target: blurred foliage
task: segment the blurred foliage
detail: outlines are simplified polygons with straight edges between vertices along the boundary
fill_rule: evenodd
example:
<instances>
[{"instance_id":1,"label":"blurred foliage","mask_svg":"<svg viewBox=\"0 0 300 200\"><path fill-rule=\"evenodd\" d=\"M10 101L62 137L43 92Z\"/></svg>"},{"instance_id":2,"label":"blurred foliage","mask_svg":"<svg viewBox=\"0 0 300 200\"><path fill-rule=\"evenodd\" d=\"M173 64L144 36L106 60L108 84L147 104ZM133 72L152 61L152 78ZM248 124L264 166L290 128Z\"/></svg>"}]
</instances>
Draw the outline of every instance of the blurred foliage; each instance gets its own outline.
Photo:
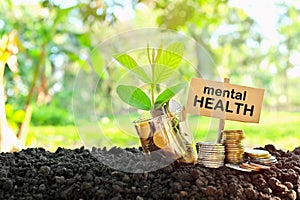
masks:
<instances>
[{"instance_id":1,"label":"blurred foliage","mask_svg":"<svg viewBox=\"0 0 300 200\"><path fill-rule=\"evenodd\" d=\"M37 125L73 125L73 123L72 114L67 111L67 110L59 108L61 107L54 104L50 104L52 105L45 105L37 107L37 105L33 110L32 121L32 125L36 126Z\"/></svg>"},{"instance_id":2,"label":"blurred foliage","mask_svg":"<svg viewBox=\"0 0 300 200\"><path fill-rule=\"evenodd\" d=\"M160 13L157 19L158 24L163 27L183 31L188 34L201 44L206 47L213 57L219 74L212 74L212 76L230 77L231 82L265 88L266 92L265 97L265 107L272 109L299 110L299 101L295 96L297 88L293 86L299 85L300 81L299 76L289 77L292 71L298 69L299 73L299 57L297 63L292 63L291 59L299 56L300 44L296 41L300 33L300 8L296 1L276 1L276 10L279 14L275 20L277 41L273 41L262 33L262 27L253 17L249 15L241 8L230 6L230 1L179 0L175 1L167 0L158 0L155 7ZM206 66L201 63L201 58L199 54L198 71L205 73Z\"/></svg>"},{"instance_id":3,"label":"blurred foliage","mask_svg":"<svg viewBox=\"0 0 300 200\"><path fill-rule=\"evenodd\" d=\"M17 58L16 54L18 53L19 49L23 50L24 49L21 43L18 38L15 29L8 34L9 35L4 34L0 40L0 62L2 62L1 66L2 68L2 64L7 64L11 71L16 72L18 71L17 66Z\"/></svg>"},{"instance_id":4,"label":"blurred foliage","mask_svg":"<svg viewBox=\"0 0 300 200\"><path fill-rule=\"evenodd\" d=\"M278 149L293 150L299 146L300 139L297 131L300 126L299 121L300 113L284 112L279 112L275 114L272 112L263 112L262 120L260 124L241 123L232 121L231 123L229 120L225 127L229 130L232 129L239 129L244 130L246 137L243 142L246 148L262 147L268 144L274 144ZM77 132L75 127L71 126L35 126L30 128L28 136L27 145L32 147L41 146L49 150L54 151L59 147L72 148L80 147L84 145ZM106 138L114 145L125 148L133 146L137 147L141 145L138 138L136 135L129 135L121 131L114 125L113 120L107 123L103 129ZM195 116L189 116L189 121L194 135L195 141L209 141L208 137L216 139L215 138L217 130L211 130L212 135L208 135L208 128L207 126L212 118ZM94 141L101 139L102 135L97 132L90 135L89 139ZM128 128L132 128L132 125L127 123Z\"/></svg>"},{"instance_id":5,"label":"blurred foliage","mask_svg":"<svg viewBox=\"0 0 300 200\"><path fill-rule=\"evenodd\" d=\"M25 112L21 109L17 109L11 104L7 104L5 105L6 115L10 125L13 129L17 129L19 126L23 121L25 116Z\"/></svg>"},{"instance_id":6,"label":"blurred foliage","mask_svg":"<svg viewBox=\"0 0 300 200\"><path fill-rule=\"evenodd\" d=\"M20 116L15 118L13 113L23 109L24 104L29 103L35 104L32 117L34 125L45 124L72 124L72 93L75 77L79 68L86 70L95 70L100 76L99 84L102 88L98 88L94 98L102 100L94 106L105 114L111 105L102 102L109 102L113 98L116 81L125 71L116 70L114 65L102 70L110 61L104 60L101 52L95 47L109 36L117 34L121 31L139 27L149 27L157 26L174 30L181 32L191 37L209 51L215 62L214 70L210 69L202 56L201 49L196 48L198 65L196 71L188 67L188 63L181 63L185 67L180 68L180 72L186 80L193 76L201 76L208 73L211 79L228 76L233 83L265 88L265 107L272 109L297 110L300 104L297 94L300 85L299 76L289 77L290 72L300 65L292 62L292 58L299 57L300 45L298 41L300 34L299 6L293 1L285 2L277 1L276 8L280 11L276 21L278 41L273 43L261 33L261 28L255 19L242 9L231 5L229 0L206 1L202 0L147 0L133 1L80 0L71 2L67 1L43 0L30 2L10 0L0 2L0 37L15 30L24 51L18 54L19 71L16 75L7 70L5 73L7 97L7 105L6 110L11 123L18 124ZM132 18L127 18L132 11Z\"/></svg>"},{"instance_id":7,"label":"blurred foliage","mask_svg":"<svg viewBox=\"0 0 300 200\"><path fill-rule=\"evenodd\" d=\"M99 40L93 41L93 37L98 37L101 29L112 25L117 20L111 8L114 6L120 6L118 2L86 1L79 1L72 5L63 5L64 2L57 3L57 1L45 0L36 3L18 2L8 0L0 3L1 8L0 13L1 17L0 21L3 25L0 30L0 35L7 33L14 29L14 34L18 35L23 44L25 51L19 55L19 63L20 69L17 75L6 71L7 102L17 106L19 109L32 103L38 106L44 105L55 110L45 115L47 108L39 109L35 109L33 114L34 124L64 124L69 123L70 120L63 121L63 116L69 115L65 118L68 119L72 117L71 109L72 87L75 76L79 66L87 70L91 68L97 69L95 65L101 63L101 54L91 53ZM12 124L14 119L10 118Z\"/></svg>"}]
</instances>

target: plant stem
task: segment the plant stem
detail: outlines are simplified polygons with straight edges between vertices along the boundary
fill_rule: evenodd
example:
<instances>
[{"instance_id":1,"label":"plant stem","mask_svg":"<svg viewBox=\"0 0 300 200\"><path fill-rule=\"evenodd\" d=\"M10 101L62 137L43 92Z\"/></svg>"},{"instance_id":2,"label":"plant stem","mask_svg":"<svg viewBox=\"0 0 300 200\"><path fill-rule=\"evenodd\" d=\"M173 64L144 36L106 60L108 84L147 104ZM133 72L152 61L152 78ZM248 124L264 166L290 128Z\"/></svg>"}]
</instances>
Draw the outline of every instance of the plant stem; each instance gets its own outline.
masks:
<instances>
[{"instance_id":1,"label":"plant stem","mask_svg":"<svg viewBox=\"0 0 300 200\"><path fill-rule=\"evenodd\" d=\"M152 108L155 109L155 102L154 98L155 99L154 95L155 85L156 87L155 82L155 50L153 47L152 52L152 62L150 62L152 71L152 75L151 90L151 98Z\"/></svg>"},{"instance_id":2,"label":"plant stem","mask_svg":"<svg viewBox=\"0 0 300 200\"><path fill-rule=\"evenodd\" d=\"M151 65L152 72L152 76L151 89L151 99L152 107L153 109L155 105L153 104L155 104L155 100L153 99L155 99L154 92L155 87L154 78L155 69L155 65L153 62Z\"/></svg>"},{"instance_id":3,"label":"plant stem","mask_svg":"<svg viewBox=\"0 0 300 200\"><path fill-rule=\"evenodd\" d=\"M152 62L150 62L152 71L152 75L151 90L151 98L152 108L155 109L155 98L154 94L155 86L155 81L154 83L155 79L155 51L153 47L152 52Z\"/></svg>"}]
</instances>

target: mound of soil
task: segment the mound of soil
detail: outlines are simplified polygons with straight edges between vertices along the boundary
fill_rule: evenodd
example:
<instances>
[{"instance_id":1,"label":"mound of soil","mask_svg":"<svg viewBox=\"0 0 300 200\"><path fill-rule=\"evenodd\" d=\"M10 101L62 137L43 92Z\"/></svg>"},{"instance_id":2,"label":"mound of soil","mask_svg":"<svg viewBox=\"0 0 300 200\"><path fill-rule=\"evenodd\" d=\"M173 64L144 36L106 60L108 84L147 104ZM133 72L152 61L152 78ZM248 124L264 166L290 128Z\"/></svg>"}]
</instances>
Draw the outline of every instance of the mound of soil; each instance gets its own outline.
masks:
<instances>
[{"instance_id":1,"label":"mound of soil","mask_svg":"<svg viewBox=\"0 0 300 200\"><path fill-rule=\"evenodd\" d=\"M117 157L115 153L124 151L134 155L141 153L140 149L127 149L113 148L109 150L103 149L94 149L90 151L83 148L73 150L60 148L54 153L48 152L41 148L28 149L15 153L0 153L0 199L114 199L135 199L139 200L146 199L275 199L300 199L300 146L291 152L277 150L273 145L268 145L260 149L266 149L277 158L278 163L272 166L269 171L247 173L223 167L216 169L212 169L197 165L185 165L176 163L172 163L164 168L148 173L127 173L110 168L103 164L92 153L96 151L101 155L107 155L111 154ZM138 161L134 163L138 166Z\"/></svg>"}]
</instances>

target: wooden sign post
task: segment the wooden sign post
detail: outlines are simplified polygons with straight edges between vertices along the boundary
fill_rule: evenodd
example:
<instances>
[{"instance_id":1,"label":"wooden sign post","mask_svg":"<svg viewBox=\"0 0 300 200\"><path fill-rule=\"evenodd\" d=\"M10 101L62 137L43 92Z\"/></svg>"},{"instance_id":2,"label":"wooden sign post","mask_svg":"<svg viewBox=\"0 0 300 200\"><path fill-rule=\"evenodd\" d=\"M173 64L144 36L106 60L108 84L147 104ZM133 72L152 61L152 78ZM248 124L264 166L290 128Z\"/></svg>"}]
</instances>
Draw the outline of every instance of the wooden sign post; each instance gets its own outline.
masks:
<instances>
[{"instance_id":1,"label":"wooden sign post","mask_svg":"<svg viewBox=\"0 0 300 200\"><path fill-rule=\"evenodd\" d=\"M222 131L224 130L225 124L225 120L224 118L220 118L219 125L218 136L217 143L221 143L221 141L223 136L222 135ZM224 83L229 83L230 81L230 79L228 78L224 78Z\"/></svg>"},{"instance_id":2,"label":"wooden sign post","mask_svg":"<svg viewBox=\"0 0 300 200\"><path fill-rule=\"evenodd\" d=\"M237 85L229 83L229 78L224 80L224 82L220 82L216 81L206 80L199 78L192 78L190 85L187 102L186 109L187 113L211 117L220 118L218 138L217 141L221 142L222 137L221 133L224 128L225 120L229 120L245 122L257 123L259 122L263 99L264 89L255 88Z\"/></svg>"}]
</instances>

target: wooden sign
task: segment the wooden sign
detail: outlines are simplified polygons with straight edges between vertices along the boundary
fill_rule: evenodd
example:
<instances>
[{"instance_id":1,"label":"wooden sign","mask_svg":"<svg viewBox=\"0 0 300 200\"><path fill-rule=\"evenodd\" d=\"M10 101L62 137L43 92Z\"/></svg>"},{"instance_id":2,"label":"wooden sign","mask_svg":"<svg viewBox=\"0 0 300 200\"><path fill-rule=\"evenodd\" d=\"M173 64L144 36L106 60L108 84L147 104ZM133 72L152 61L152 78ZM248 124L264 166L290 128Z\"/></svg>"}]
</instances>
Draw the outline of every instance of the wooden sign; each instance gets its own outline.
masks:
<instances>
[{"instance_id":1,"label":"wooden sign","mask_svg":"<svg viewBox=\"0 0 300 200\"><path fill-rule=\"evenodd\" d=\"M249 87L232 84L228 83L206 80L199 78L193 78L191 81L186 108L187 108L187 113L200 115L219 118L229 120L258 123L259 122L263 99L264 93L264 89L253 88Z\"/></svg>"}]
</instances>

